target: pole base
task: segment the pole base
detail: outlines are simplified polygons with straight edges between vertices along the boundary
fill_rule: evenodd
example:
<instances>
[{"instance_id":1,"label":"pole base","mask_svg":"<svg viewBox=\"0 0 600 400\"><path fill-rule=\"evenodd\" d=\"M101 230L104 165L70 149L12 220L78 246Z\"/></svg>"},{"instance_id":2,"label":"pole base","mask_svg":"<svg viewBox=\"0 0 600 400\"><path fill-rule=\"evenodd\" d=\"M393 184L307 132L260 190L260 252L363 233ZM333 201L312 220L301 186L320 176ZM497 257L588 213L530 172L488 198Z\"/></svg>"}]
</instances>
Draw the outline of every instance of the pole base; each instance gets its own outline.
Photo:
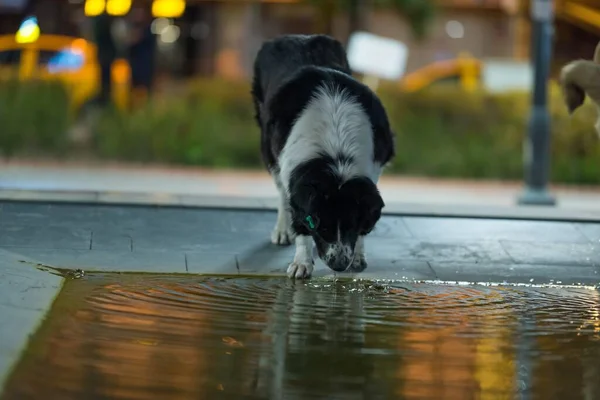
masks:
<instances>
[{"instance_id":1,"label":"pole base","mask_svg":"<svg viewBox=\"0 0 600 400\"><path fill-rule=\"evenodd\" d=\"M548 206L556 206L556 198L549 193L546 189L541 189L525 188L523 192L518 196L517 203L520 205Z\"/></svg>"}]
</instances>

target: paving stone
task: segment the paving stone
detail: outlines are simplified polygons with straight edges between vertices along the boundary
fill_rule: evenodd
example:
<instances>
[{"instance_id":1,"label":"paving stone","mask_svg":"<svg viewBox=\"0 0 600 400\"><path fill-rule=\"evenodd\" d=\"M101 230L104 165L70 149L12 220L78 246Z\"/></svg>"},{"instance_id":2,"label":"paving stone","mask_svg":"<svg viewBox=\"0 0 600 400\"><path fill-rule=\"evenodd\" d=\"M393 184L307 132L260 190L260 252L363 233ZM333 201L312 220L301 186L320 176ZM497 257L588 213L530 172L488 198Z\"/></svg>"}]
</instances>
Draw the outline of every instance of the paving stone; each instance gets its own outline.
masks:
<instances>
[{"instance_id":1,"label":"paving stone","mask_svg":"<svg viewBox=\"0 0 600 400\"><path fill-rule=\"evenodd\" d=\"M432 280L436 279L436 275L427 262L415 260L389 259L384 259L370 258L368 261L368 266L366 270L360 273L342 273L336 274L319 261L322 266L319 270L325 271L327 276L336 276L343 277L347 276L359 279L371 279L376 280L380 279L389 280Z\"/></svg>"},{"instance_id":2,"label":"paving stone","mask_svg":"<svg viewBox=\"0 0 600 400\"><path fill-rule=\"evenodd\" d=\"M90 250L104 250L133 251L133 238L131 233L120 232L116 232L104 229L95 229L92 233Z\"/></svg>"},{"instance_id":3,"label":"paving stone","mask_svg":"<svg viewBox=\"0 0 600 400\"><path fill-rule=\"evenodd\" d=\"M579 223L575 225L592 243L600 244L600 224L596 223Z\"/></svg>"},{"instance_id":4,"label":"paving stone","mask_svg":"<svg viewBox=\"0 0 600 400\"><path fill-rule=\"evenodd\" d=\"M277 215L274 211L225 210L166 207L125 207L105 205L44 204L1 202L0 247L13 248L23 256L41 256L40 262L63 267L111 270L170 272L185 270L185 253L188 254L188 267L200 272L237 266L250 271L284 271L293 257L294 245L282 248L270 244L270 234ZM374 231L366 240L367 257L374 267L374 260L383 265L401 260L420 262L455 262L479 264L521 264L593 265L595 258L590 242L600 230L600 224L581 224L535 221L384 216ZM70 251L50 251L62 247L71 247ZM91 236L82 238L76 233L87 232ZM501 240L522 243L502 245ZM210 254L217 258L213 262L207 261ZM92 251L88 246L91 237Z\"/></svg>"},{"instance_id":5,"label":"paving stone","mask_svg":"<svg viewBox=\"0 0 600 400\"><path fill-rule=\"evenodd\" d=\"M0 359L8 357L11 364L15 362L28 341L31 334L35 332L39 324L43 320L46 310L30 310L18 308L12 306L0 305L0 317L2 321L0 325L0 334L2 338L0 342ZM0 381L2 373L7 371L0 370Z\"/></svg>"},{"instance_id":6,"label":"paving stone","mask_svg":"<svg viewBox=\"0 0 600 400\"><path fill-rule=\"evenodd\" d=\"M94 206L77 204L53 204L18 202L12 203L3 203L2 219L11 225L16 223L26 225L45 223L57 223L62 222L70 224L72 223L91 222L99 216L99 208Z\"/></svg>"},{"instance_id":7,"label":"paving stone","mask_svg":"<svg viewBox=\"0 0 600 400\"><path fill-rule=\"evenodd\" d=\"M10 225L21 225L69 227L75 226L79 228L89 229L104 228L142 228L156 220L158 215L156 207L121 207L97 205L54 204L50 205L26 203L5 203L0 217L3 222Z\"/></svg>"},{"instance_id":8,"label":"paving stone","mask_svg":"<svg viewBox=\"0 0 600 400\"><path fill-rule=\"evenodd\" d=\"M236 255L240 273L247 274L285 275L288 266L293 260L295 250L294 246L275 246L270 242L245 253L240 253ZM427 262L421 260L394 258L388 257L388 254L367 253L369 266L362 274L352 274L352 276L367 278L392 279L434 279L435 277ZM315 276L325 276L333 274L332 270L327 267L315 254Z\"/></svg>"},{"instance_id":9,"label":"paving stone","mask_svg":"<svg viewBox=\"0 0 600 400\"><path fill-rule=\"evenodd\" d=\"M141 251L89 250L68 250L54 251L45 249L27 248L17 248L17 252L30 259L34 259L43 264L54 268L67 269L82 269L86 271L133 272L178 273L186 273L184 252L150 251Z\"/></svg>"},{"instance_id":10,"label":"paving stone","mask_svg":"<svg viewBox=\"0 0 600 400\"><path fill-rule=\"evenodd\" d=\"M547 284L551 283L596 285L600 284L600 267L592 267L565 265L516 264L470 263L446 262L431 262L430 264L439 280L454 282L491 282L500 283L504 282L515 283Z\"/></svg>"},{"instance_id":11,"label":"paving stone","mask_svg":"<svg viewBox=\"0 0 600 400\"><path fill-rule=\"evenodd\" d=\"M16 307L20 309L39 310L46 310L49 300L53 299L55 295L61 287L62 283L62 278L45 271L38 270L32 263L7 262L0 253L0 262L2 266L0 268L0 305Z\"/></svg>"},{"instance_id":12,"label":"paving stone","mask_svg":"<svg viewBox=\"0 0 600 400\"><path fill-rule=\"evenodd\" d=\"M431 280L435 279L435 275L433 271L429 266L427 262L415 260L369 259L367 269L361 273L336 273L326 266L318 257L315 261L315 269L313 273L313 277L328 277L333 276L366 279L412 280ZM288 267L293 258L293 251L291 255L278 254L271 258L260 261L257 259L239 260L239 274L285 276Z\"/></svg>"},{"instance_id":13,"label":"paving stone","mask_svg":"<svg viewBox=\"0 0 600 400\"><path fill-rule=\"evenodd\" d=\"M394 238L409 238L413 237L406 224L403 217L383 216L373 230L368 236L370 238L387 238L385 239Z\"/></svg>"},{"instance_id":14,"label":"paving stone","mask_svg":"<svg viewBox=\"0 0 600 400\"><path fill-rule=\"evenodd\" d=\"M450 218L406 217L404 219L408 229L415 237L438 241L449 240L515 240L538 241L569 242L587 242L588 240L577 228L575 224L561 222L488 219Z\"/></svg>"},{"instance_id":15,"label":"paving stone","mask_svg":"<svg viewBox=\"0 0 600 400\"><path fill-rule=\"evenodd\" d=\"M241 274L265 274L285 272L288 266L293 260L294 253L293 249L286 249L286 251L274 252L270 254L262 253L243 255L237 255L237 260Z\"/></svg>"},{"instance_id":16,"label":"paving stone","mask_svg":"<svg viewBox=\"0 0 600 400\"><path fill-rule=\"evenodd\" d=\"M587 265L592 266L600 266L600 243L564 243L548 242L502 241L503 246L516 263L529 264Z\"/></svg>"},{"instance_id":17,"label":"paving stone","mask_svg":"<svg viewBox=\"0 0 600 400\"><path fill-rule=\"evenodd\" d=\"M256 243L256 236L242 235L234 235L221 230L217 230L210 232L205 228L198 228L194 229L186 229L185 231L172 229L156 229L134 230L129 233L132 239L134 250L141 250L204 251L235 251L249 247Z\"/></svg>"},{"instance_id":18,"label":"paving stone","mask_svg":"<svg viewBox=\"0 0 600 400\"><path fill-rule=\"evenodd\" d=\"M205 252L186 252L186 261L187 271L190 273L215 274L238 274L239 272L235 254L231 253L215 252L203 251Z\"/></svg>"},{"instance_id":19,"label":"paving stone","mask_svg":"<svg viewBox=\"0 0 600 400\"><path fill-rule=\"evenodd\" d=\"M505 262L510 263L512 260L499 241L449 240L436 241L430 240L427 241L415 239L397 239L395 240L367 237L366 242L366 249L368 257L372 256L380 258L387 257L393 259L410 259L432 261L451 261L474 262Z\"/></svg>"},{"instance_id":20,"label":"paving stone","mask_svg":"<svg viewBox=\"0 0 600 400\"><path fill-rule=\"evenodd\" d=\"M277 215L276 211L229 211L223 213L221 218L229 224L231 232L256 234L269 238L276 221ZM384 216L378 223L373 231L369 236L380 238L407 238L412 236L406 227L402 217Z\"/></svg>"},{"instance_id":21,"label":"paving stone","mask_svg":"<svg viewBox=\"0 0 600 400\"><path fill-rule=\"evenodd\" d=\"M56 249L89 249L91 236L91 231L74 227L31 226L9 225L3 225L0 231L0 247L26 247Z\"/></svg>"},{"instance_id":22,"label":"paving stone","mask_svg":"<svg viewBox=\"0 0 600 400\"><path fill-rule=\"evenodd\" d=\"M18 262L19 255L12 251L0 249L0 339L0 391L12 367L18 360L29 340L30 335L35 332L62 286L62 278L37 269L31 265Z\"/></svg>"}]
</instances>

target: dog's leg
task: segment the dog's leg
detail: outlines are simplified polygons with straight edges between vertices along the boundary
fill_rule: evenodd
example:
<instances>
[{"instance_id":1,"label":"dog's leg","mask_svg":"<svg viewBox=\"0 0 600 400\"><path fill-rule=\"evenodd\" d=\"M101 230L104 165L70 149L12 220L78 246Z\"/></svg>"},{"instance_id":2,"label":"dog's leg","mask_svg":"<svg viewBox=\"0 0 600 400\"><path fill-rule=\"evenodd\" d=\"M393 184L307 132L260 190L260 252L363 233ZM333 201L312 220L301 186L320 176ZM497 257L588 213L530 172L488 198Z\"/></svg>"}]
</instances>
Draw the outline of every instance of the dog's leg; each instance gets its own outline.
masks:
<instances>
[{"instance_id":1,"label":"dog's leg","mask_svg":"<svg viewBox=\"0 0 600 400\"><path fill-rule=\"evenodd\" d=\"M301 279L310 278L314 269L313 252L313 240L311 236L299 235L295 238L296 244L296 249L293 262L290 264L287 270L288 277L292 278Z\"/></svg>"},{"instance_id":2,"label":"dog's leg","mask_svg":"<svg viewBox=\"0 0 600 400\"><path fill-rule=\"evenodd\" d=\"M276 223L271 235L271 243L279 245L290 245L295 236L295 234L292 228L290 211L289 210L288 203L285 191L277 175L275 175L275 181L279 194L279 200L277 218Z\"/></svg>"},{"instance_id":3,"label":"dog's leg","mask_svg":"<svg viewBox=\"0 0 600 400\"><path fill-rule=\"evenodd\" d=\"M360 272L364 271L367 267L366 255L364 243L364 236L359 236L355 248L355 255L352 264L349 268L350 272Z\"/></svg>"}]
</instances>

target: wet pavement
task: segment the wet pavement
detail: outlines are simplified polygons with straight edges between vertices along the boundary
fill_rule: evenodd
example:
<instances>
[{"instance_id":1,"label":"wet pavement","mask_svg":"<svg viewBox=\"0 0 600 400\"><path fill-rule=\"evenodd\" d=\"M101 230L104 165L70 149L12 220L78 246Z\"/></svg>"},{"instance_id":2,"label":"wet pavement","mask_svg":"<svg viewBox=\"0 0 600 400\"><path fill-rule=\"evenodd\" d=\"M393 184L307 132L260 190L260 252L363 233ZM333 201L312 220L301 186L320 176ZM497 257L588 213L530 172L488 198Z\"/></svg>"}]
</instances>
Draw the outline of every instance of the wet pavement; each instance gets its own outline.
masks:
<instances>
[{"instance_id":1,"label":"wet pavement","mask_svg":"<svg viewBox=\"0 0 600 400\"><path fill-rule=\"evenodd\" d=\"M68 280L47 319L9 381L2 399L17 400L44 398L69 399L189 399L193 398L318 399L516 399L600 399L600 292L587 288L563 288L452 286L412 283L392 283L322 278L307 282L292 282L284 278L214 277L173 277L142 275L88 274L81 278Z\"/></svg>"},{"instance_id":2,"label":"wet pavement","mask_svg":"<svg viewBox=\"0 0 600 400\"><path fill-rule=\"evenodd\" d=\"M7 258L59 268L82 269L88 271L282 275L295 254L293 246L279 247L271 244L269 238L276 216L275 212L262 210L177 208L173 207L128 207L104 205L88 205L0 202L0 262ZM369 267L361 276L371 278L481 282L595 284L600 283L600 224L496 219L384 216L366 242ZM331 271L318 261L316 276L330 275Z\"/></svg>"},{"instance_id":3,"label":"wet pavement","mask_svg":"<svg viewBox=\"0 0 600 400\"><path fill-rule=\"evenodd\" d=\"M515 389L521 398L598 398L598 285L600 281L600 223L586 222L404 216L385 215L366 242L369 267L363 274L334 274L318 261L314 280L294 283L283 277L295 249L271 245L269 239L276 212L262 209L200 208L33 203L0 201L0 374L0 386L7 399L50 398L121 398L126 399L183 398L325 398L330 392L341 398L514 398ZM48 320L42 326L21 358L29 336L38 328L63 281L51 272L53 268L65 269L68 277ZM179 274L174 276L128 274L144 272ZM21 360L14 374L6 381L16 361Z\"/></svg>"}]
</instances>

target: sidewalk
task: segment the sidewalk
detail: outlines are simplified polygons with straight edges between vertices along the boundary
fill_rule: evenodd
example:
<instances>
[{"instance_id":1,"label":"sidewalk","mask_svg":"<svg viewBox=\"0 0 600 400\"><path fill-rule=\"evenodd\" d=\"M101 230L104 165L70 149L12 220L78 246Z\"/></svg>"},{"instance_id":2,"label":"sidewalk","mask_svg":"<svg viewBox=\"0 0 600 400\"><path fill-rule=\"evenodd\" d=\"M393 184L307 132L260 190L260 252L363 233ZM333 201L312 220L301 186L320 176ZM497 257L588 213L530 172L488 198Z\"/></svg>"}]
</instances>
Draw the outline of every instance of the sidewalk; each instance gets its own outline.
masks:
<instances>
[{"instance_id":1,"label":"sidewalk","mask_svg":"<svg viewBox=\"0 0 600 400\"><path fill-rule=\"evenodd\" d=\"M276 218L276 212L260 210L114 206L98 205L0 202L0 276L3 266L19 260L18 270L39 266L63 269L82 269L86 271L224 274L268 274L283 275L294 254L294 246L281 247L270 244L270 233ZM384 216L366 240L369 268L358 276L367 278L480 282L597 284L600 280L600 223L589 223L405 216ZM317 265L317 276L331 276L332 272L319 261Z\"/></svg>"},{"instance_id":2,"label":"sidewalk","mask_svg":"<svg viewBox=\"0 0 600 400\"><path fill-rule=\"evenodd\" d=\"M294 253L294 246L280 247L271 244L269 238L276 216L272 210L276 193L267 175L259 172L236 173L140 168L66 168L55 165L2 165L0 169L0 321L0 329L0 392L7 373L19 357L29 335L36 330L62 285L62 278L51 273L50 269L83 270L87 274L95 272L158 273L283 276ZM382 181L382 190L389 209L401 215L385 215L366 241L368 268L361 274L343 276L355 278L460 284L468 283L528 285L568 285L596 287L600 281L600 192L558 188L560 207L542 209L511 206L521 186L509 185L387 178ZM317 260L314 279L340 278ZM524 220L493 219L489 216L519 218ZM179 207L155 207L156 203ZM461 215L480 218L457 218Z\"/></svg>"},{"instance_id":3,"label":"sidewalk","mask_svg":"<svg viewBox=\"0 0 600 400\"><path fill-rule=\"evenodd\" d=\"M243 206L273 209L276 205L276 190L268 174L263 171L216 171L194 168L175 168L121 165L104 165L98 166L50 163L0 163L0 199L9 200L68 201L102 203L179 205L188 206ZM504 183L485 181L470 181L384 176L379 184L386 204L386 213L425 215L429 214L482 217L600 220L600 188L577 188L557 185L551 189L558 199L557 207L516 207L516 200L522 189L522 183Z\"/></svg>"},{"instance_id":4,"label":"sidewalk","mask_svg":"<svg viewBox=\"0 0 600 400\"><path fill-rule=\"evenodd\" d=\"M2 166L0 174L0 247L29 259L60 268L170 272L240 272L251 259L249 272L270 271L271 265L280 274L293 255L293 247L279 248L271 246L268 240L275 219L276 191L270 177L262 171L219 172L196 169L174 169L113 166L109 167L14 164ZM502 280L505 265L510 276L513 264L532 266L568 266L569 273L559 278L579 281L584 278L594 278L600 265L600 191L556 188L560 207L514 207L514 201L520 190L520 184L481 183L385 177L380 186L389 211L369 240L373 256L387 269L376 273L378 277L399 260L416 261L421 266L419 279L474 280L473 271L484 271L484 281ZM592 275L576 276L572 266L593 267ZM535 267L535 279L552 275ZM442 277L433 263L444 262ZM470 273L458 273L471 263ZM38 202L17 202L24 197ZM460 263L457 267L447 268L448 263ZM159 204L176 207L148 207Z\"/></svg>"}]
</instances>

